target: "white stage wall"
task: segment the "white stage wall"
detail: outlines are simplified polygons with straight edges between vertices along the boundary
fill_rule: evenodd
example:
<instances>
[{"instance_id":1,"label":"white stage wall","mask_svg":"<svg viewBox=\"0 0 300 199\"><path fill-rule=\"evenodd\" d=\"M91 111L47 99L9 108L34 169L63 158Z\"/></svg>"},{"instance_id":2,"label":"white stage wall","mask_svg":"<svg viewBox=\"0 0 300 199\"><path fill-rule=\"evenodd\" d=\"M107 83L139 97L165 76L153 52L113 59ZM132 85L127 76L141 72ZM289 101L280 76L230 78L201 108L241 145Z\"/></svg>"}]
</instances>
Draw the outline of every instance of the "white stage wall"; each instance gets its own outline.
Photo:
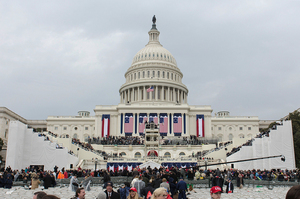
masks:
<instances>
[{"instance_id":1,"label":"white stage wall","mask_svg":"<svg viewBox=\"0 0 300 199\"><path fill-rule=\"evenodd\" d=\"M58 149L56 147L56 143L48 141L44 141L44 137L39 137L37 133L33 133L32 129L28 129L26 125L18 121L11 121L10 123L8 141L7 147L6 166L11 166L12 169L16 169L20 170L25 168L31 165L44 165L44 170L52 170L56 164L60 169L64 168L69 169L72 163L74 168L78 162L78 158L68 153L68 148Z\"/></svg>"},{"instance_id":2,"label":"white stage wall","mask_svg":"<svg viewBox=\"0 0 300 199\"><path fill-rule=\"evenodd\" d=\"M293 137L291 121L283 121L283 125L277 125L277 130L270 130L269 137L257 138L252 142L252 146L243 146L239 151L232 155L226 158L227 162L253 158L265 157L269 156L284 155L286 159L286 162L281 161L281 158L275 158L237 163L234 164L234 168L239 170L258 169L292 169L296 169L295 162L294 148L293 141Z\"/></svg>"}]
</instances>

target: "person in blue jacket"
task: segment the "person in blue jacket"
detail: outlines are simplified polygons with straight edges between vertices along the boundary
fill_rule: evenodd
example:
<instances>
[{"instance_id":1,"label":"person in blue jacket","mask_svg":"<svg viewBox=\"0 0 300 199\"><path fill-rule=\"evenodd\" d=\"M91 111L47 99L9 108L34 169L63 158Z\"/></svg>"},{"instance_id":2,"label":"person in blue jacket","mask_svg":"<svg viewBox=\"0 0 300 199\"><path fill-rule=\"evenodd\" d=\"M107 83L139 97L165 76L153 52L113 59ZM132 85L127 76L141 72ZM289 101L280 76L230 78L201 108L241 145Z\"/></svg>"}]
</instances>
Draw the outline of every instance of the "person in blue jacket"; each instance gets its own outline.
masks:
<instances>
[{"instance_id":1,"label":"person in blue jacket","mask_svg":"<svg viewBox=\"0 0 300 199\"><path fill-rule=\"evenodd\" d=\"M181 177L179 182L177 183L176 188L179 192L178 199L186 199L186 195L187 185L185 181L184 182L182 177Z\"/></svg>"},{"instance_id":2,"label":"person in blue jacket","mask_svg":"<svg viewBox=\"0 0 300 199\"><path fill-rule=\"evenodd\" d=\"M13 180L9 177L8 176L5 182L5 188L10 189L12 188L13 181L11 181Z\"/></svg>"}]
</instances>

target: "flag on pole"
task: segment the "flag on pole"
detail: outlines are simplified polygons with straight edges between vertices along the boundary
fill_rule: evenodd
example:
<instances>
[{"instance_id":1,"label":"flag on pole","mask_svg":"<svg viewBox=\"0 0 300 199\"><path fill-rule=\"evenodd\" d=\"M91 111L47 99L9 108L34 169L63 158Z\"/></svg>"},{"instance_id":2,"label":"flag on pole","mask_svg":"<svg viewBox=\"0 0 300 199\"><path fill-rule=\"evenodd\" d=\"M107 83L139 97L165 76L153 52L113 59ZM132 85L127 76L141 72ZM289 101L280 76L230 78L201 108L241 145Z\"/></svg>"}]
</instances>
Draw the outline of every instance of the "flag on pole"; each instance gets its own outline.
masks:
<instances>
[{"instance_id":1,"label":"flag on pole","mask_svg":"<svg viewBox=\"0 0 300 199\"><path fill-rule=\"evenodd\" d=\"M103 115L102 118L102 137L108 137L110 134L110 115Z\"/></svg>"},{"instance_id":2,"label":"flag on pole","mask_svg":"<svg viewBox=\"0 0 300 199\"><path fill-rule=\"evenodd\" d=\"M125 136L126 134L129 135L133 133L133 116L129 114L125 116L125 124L124 126Z\"/></svg>"},{"instance_id":3,"label":"flag on pole","mask_svg":"<svg viewBox=\"0 0 300 199\"><path fill-rule=\"evenodd\" d=\"M147 91L147 92L151 92L154 91L154 87L152 86L148 88Z\"/></svg>"},{"instance_id":4,"label":"flag on pole","mask_svg":"<svg viewBox=\"0 0 300 199\"><path fill-rule=\"evenodd\" d=\"M159 129L160 133L167 133L168 131L168 119L167 114L160 114L160 124L159 128L160 127Z\"/></svg>"},{"instance_id":5,"label":"flag on pole","mask_svg":"<svg viewBox=\"0 0 300 199\"><path fill-rule=\"evenodd\" d=\"M149 116L149 123L154 122L156 124L158 124L158 118L156 113L150 113Z\"/></svg>"},{"instance_id":6,"label":"flag on pole","mask_svg":"<svg viewBox=\"0 0 300 199\"><path fill-rule=\"evenodd\" d=\"M173 123L174 133L175 134L176 132L176 134L180 133L181 135L182 131L182 119L181 114L177 116L176 117L174 113Z\"/></svg>"},{"instance_id":7,"label":"flag on pole","mask_svg":"<svg viewBox=\"0 0 300 199\"><path fill-rule=\"evenodd\" d=\"M144 133L145 127L145 123L147 120L147 114L145 113L140 113L139 116L139 133L140 135Z\"/></svg>"},{"instance_id":8,"label":"flag on pole","mask_svg":"<svg viewBox=\"0 0 300 199\"><path fill-rule=\"evenodd\" d=\"M197 119L196 123L197 127L197 137L203 137L205 136L204 131L204 115L196 115L196 119Z\"/></svg>"}]
</instances>

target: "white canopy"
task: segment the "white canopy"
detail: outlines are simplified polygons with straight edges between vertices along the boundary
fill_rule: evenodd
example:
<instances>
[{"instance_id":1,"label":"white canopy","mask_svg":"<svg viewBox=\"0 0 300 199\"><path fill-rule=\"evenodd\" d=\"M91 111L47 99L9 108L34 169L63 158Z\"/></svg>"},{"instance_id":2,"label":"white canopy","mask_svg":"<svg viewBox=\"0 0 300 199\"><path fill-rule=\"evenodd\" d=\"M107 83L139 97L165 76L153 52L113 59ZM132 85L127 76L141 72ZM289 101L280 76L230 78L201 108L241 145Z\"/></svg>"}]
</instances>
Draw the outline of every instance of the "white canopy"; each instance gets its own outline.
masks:
<instances>
[{"instance_id":1,"label":"white canopy","mask_svg":"<svg viewBox=\"0 0 300 199\"><path fill-rule=\"evenodd\" d=\"M153 170L156 166L156 168L160 168L161 164L159 164L150 160L150 161L147 162L140 165L139 164L139 168L148 168L149 165Z\"/></svg>"}]
</instances>

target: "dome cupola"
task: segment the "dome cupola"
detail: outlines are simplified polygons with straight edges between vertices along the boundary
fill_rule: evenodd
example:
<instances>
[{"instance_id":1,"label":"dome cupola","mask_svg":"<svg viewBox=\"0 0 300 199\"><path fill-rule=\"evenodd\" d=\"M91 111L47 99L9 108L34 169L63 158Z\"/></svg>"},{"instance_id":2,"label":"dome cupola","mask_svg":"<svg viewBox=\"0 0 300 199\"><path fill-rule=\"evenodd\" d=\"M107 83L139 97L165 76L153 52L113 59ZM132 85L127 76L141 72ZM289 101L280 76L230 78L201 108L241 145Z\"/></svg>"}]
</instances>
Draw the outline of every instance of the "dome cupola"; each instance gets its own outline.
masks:
<instances>
[{"instance_id":1,"label":"dome cupola","mask_svg":"<svg viewBox=\"0 0 300 199\"><path fill-rule=\"evenodd\" d=\"M160 44L159 39L160 32L156 29L156 19L154 15L151 30L148 32L149 36L149 40L146 46L137 53L134 57L130 68L125 72L126 83L122 85L119 91L120 93L120 99L121 103L131 104L134 103L146 103L148 102L155 103L153 102L177 104L187 103L187 99L188 89L182 82L183 75L178 67L175 59L171 53Z\"/></svg>"}]
</instances>

